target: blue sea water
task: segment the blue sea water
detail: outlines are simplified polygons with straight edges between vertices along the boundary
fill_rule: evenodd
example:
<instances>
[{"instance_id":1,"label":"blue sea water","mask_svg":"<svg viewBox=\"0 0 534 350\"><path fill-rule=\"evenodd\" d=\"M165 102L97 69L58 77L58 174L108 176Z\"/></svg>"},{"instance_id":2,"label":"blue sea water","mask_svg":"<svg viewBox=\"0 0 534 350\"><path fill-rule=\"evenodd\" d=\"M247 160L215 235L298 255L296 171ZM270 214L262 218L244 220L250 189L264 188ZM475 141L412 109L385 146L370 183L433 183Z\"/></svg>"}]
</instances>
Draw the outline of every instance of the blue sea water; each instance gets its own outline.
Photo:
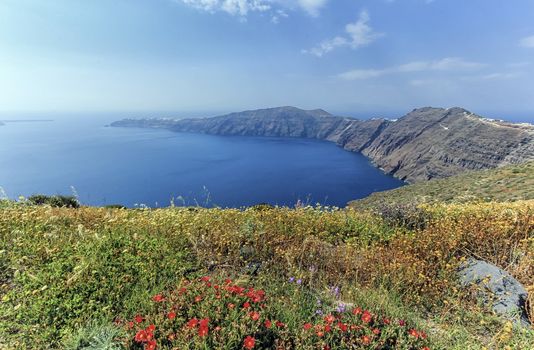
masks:
<instances>
[{"instance_id":1,"label":"blue sea water","mask_svg":"<svg viewBox=\"0 0 534 350\"><path fill-rule=\"evenodd\" d=\"M40 193L47 194L71 194L75 191L81 202L88 205L122 204L130 207L142 204L152 207L168 206L174 198L175 205L191 205L237 207L266 203L293 206L299 201L304 203L343 206L350 200L364 197L373 192L400 187L402 182L381 172L362 155L345 151L330 142L313 140L247 137L228 137L181 133L160 130L105 127L111 122L129 115L74 116L32 115L31 119L55 119L51 122L10 122L0 127L0 186L10 198ZM0 119L11 119L4 114Z\"/></svg>"}]
</instances>

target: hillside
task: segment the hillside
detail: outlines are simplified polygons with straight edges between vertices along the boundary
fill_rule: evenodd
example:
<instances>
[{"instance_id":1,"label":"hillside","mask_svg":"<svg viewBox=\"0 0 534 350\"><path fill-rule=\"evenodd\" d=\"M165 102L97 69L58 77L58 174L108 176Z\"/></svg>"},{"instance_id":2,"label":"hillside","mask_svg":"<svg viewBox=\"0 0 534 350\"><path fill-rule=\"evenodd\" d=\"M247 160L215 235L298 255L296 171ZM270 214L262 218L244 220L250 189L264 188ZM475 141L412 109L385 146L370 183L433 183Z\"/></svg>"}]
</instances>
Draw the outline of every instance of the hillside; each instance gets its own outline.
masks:
<instances>
[{"instance_id":1,"label":"hillside","mask_svg":"<svg viewBox=\"0 0 534 350\"><path fill-rule=\"evenodd\" d=\"M534 159L534 126L526 124L516 124L486 119L461 108L452 108L448 109L427 107L414 110L396 121L381 119L361 120L334 116L323 110L303 110L293 107L274 108L248 111L210 118L190 119L127 119L111 123L115 127L136 127L163 128L179 132L189 132L219 135L315 138L330 141L349 151L360 152L387 173L407 182L412 183L438 178L444 178L470 170L491 169L510 164L518 164Z\"/></svg>"},{"instance_id":2,"label":"hillside","mask_svg":"<svg viewBox=\"0 0 534 350\"><path fill-rule=\"evenodd\" d=\"M473 201L509 201L534 199L534 161L518 165L511 165L496 169L476 171L471 171L444 179L437 179L405 186L397 189L374 193L366 198L350 202L349 206L356 208L363 208L378 207L386 203L389 205L407 203L461 203Z\"/></svg>"},{"instance_id":3,"label":"hillside","mask_svg":"<svg viewBox=\"0 0 534 350\"><path fill-rule=\"evenodd\" d=\"M229 209L177 208L155 209L57 208L0 200L0 349L143 349L173 349L243 349L293 349L316 350L327 346L337 349L528 349L534 341L534 331L516 327L492 314L491 310L480 305L475 290L460 286L456 274L458 266L467 258L474 256L503 268L531 290L534 286L534 248L532 244L534 201L456 205L434 205L419 213L417 227L408 227L388 217L349 209L337 210L310 207Z\"/></svg>"}]
</instances>

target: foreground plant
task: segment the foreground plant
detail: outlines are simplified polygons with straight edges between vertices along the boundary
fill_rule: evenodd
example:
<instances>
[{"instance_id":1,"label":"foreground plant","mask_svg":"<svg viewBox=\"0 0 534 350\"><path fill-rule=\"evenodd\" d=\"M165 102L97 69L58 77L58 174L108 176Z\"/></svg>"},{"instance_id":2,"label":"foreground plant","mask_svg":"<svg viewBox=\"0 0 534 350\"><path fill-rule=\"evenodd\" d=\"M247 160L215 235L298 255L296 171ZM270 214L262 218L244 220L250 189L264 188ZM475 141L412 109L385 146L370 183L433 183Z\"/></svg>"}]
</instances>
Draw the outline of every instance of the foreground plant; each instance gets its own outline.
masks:
<instances>
[{"instance_id":1,"label":"foreground plant","mask_svg":"<svg viewBox=\"0 0 534 350\"><path fill-rule=\"evenodd\" d=\"M409 327L404 320L393 320L373 314L367 310L356 307L351 310L338 310L326 315L317 315L295 329L288 327L284 321L271 311L270 304L283 303L282 300L268 299L265 291L249 286L241 286L228 279L221 281L206 276L194 281L184 281L177 289L165 294L153 295L154 311L148 315L137 315L131 320L122 322L128 333L128 338L123 341L128 349L153 350L157 348L174 349L359 349L385 349L428 350L426 333Z\"/></svg>"}]
</instances>

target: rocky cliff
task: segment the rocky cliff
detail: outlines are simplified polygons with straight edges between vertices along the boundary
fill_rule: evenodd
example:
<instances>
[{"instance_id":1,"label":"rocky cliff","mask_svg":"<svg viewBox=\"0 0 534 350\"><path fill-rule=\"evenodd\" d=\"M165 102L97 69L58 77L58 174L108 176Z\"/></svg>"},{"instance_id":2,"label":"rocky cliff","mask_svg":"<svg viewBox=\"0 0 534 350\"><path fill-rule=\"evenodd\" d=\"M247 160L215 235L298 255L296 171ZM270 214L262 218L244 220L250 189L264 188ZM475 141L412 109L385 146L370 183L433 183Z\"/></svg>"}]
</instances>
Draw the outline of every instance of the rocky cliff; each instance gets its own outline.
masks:
<instances>
[{"instance_id":1,"label":"rocky cliff","mask_svg":"<svg viewBox=\"0 0 534 350\"><path fill-rule=\"evenodd\" d=\"M190 132L220 135L234 135L312 138L331 141L350 151L359 152L370 158L375 165L381 168L387 173L411 183L436 178L442 178L458 174L466 170L496 168L504 165L520 163L534 159L534 126L527 124L516 124L486 119L473 114L462 108L445 109L428 107L414 110L396 121L381 119L361 120L334 116L323 110L304 110L293 107L274 108L248 111L209 118L189 119L126 119L110 124L116 127L138 127L163 128L179 132Z\"/></svg>"}]
</instances>

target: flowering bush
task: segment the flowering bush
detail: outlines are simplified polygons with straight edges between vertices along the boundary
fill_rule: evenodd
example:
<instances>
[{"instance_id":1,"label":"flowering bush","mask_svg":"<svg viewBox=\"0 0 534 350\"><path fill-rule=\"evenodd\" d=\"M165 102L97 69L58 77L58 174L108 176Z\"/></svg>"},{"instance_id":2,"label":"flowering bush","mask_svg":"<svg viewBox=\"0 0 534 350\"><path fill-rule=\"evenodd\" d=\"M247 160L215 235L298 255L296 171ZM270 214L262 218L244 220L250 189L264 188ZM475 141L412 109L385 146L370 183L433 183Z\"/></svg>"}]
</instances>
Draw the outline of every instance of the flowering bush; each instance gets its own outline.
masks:
<instances>
[{"instance_id":1,"label":"flowering bush","mask_svg":"<svg viewBox=\"0 0 534 350\"><path fill-rule=\"evenodd\" d=\"M370 312L357 307L350 310L344 308L325 315L316 315L296 329L291 329L284 321L277 318L269 304L284 302L280 300L268 299L263 290L248 286L239 286L228 279L221 281L205 276L193 282L185 281L175 290L166 294L156 294L152 299L155 305L154 312L147 316L137 315L131 320L123 322L129 335L125 341L127 348L153 350L158 348L175 349L343 349L415 349L428 350L425 333L408 327L405 321L378 317Z\"/></svg>"}]
</instances>

